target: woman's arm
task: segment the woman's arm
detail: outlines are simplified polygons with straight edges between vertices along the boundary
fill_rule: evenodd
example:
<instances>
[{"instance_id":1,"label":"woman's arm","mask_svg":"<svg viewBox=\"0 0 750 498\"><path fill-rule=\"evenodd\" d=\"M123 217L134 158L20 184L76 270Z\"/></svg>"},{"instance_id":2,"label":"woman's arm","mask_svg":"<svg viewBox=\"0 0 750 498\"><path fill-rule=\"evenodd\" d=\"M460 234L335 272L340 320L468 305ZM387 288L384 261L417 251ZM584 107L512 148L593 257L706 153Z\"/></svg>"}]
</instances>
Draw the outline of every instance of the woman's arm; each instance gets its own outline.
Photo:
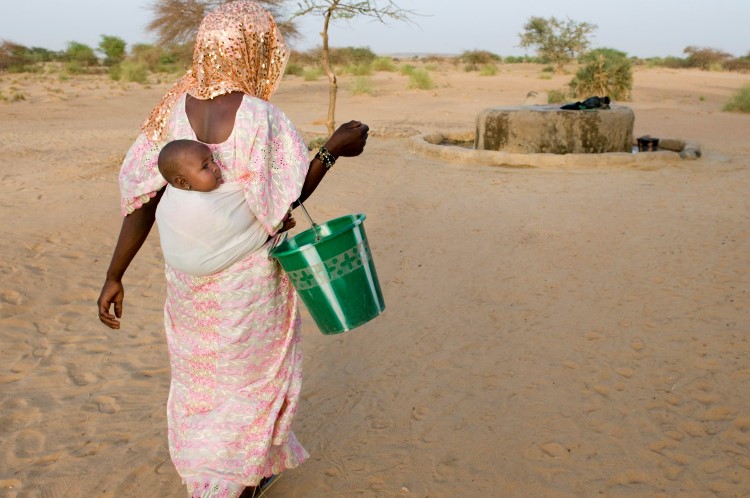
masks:
<instances>
[{"instance_id":1,"label":"woman's arm","mask_svg":"<svg viewBox=\"0 0 750 498\"><path fill-rule=\"evenodd\" d=\"M165 189L158 191L155 197L138 209L124 218L118 240L106 275L106 279L97 302L100 321L111 328L120 329L120 323L118 319L122 316L124 293L122 278L126 270L145 241L155 221L156 208ZM109 310L114 303L114 316Z\"/></svg>"},{"instance_id":2,"label":"woman's arm","mask_svg":"<svg viewBox=\"0 0 750 498\"><path fill-rule=\"evenodd\" d=\"M329 139L324 146L335 158L343 156L350 157L359 155L364 149L368 135L369 126L358 121L351 121L340 126ZM312 160L303 185L299 199L293 203L293 207L297 207L300 202L304 202L313 192L321 182L327 171L321 160L316 157Z\"/></svg>"}]
</instances>

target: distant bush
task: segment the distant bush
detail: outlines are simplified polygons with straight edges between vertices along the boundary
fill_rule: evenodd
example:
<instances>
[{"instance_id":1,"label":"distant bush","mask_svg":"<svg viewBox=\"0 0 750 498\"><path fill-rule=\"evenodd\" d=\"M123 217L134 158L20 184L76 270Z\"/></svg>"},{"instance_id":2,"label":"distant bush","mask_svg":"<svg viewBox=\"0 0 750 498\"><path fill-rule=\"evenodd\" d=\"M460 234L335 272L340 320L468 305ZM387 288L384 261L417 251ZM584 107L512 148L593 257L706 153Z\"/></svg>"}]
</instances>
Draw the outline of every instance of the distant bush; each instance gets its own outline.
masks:
<instances>
[{"instance_id":1,"label":"distant bush","mask_svg":"<svg viewBox=\"0 0 750 498\"><path fill-rule=\"evenodd\" d=\"M136 44L131 47L131 55L130 59L137 63L145 65L149 71L157 73L171 73L184 71L192 64L192 51L188 45L176 45L167 49L150 44Z\"/></svg>"},{"instance_id":2,"label":"distant bush","mask_svg":"<svg viewBox=\"0 0 750 498\"><path fill-rule=\"evenodd\" d=\"M371 79L367 76L357 76L351 88L351 92L356 95L363 94L370 95L374 95L375 91Z\"/></svg>"},{"instance_id":3,"label":"distant bush","mask_svg":"<svg viewBox=\"0 0 750 498\"><path fill-rule=\"evenodd\" d=\"M468 71L474 71L478 70L480 66L495 63L502 62L502 58L499 56L491 52L482 50L474 50L470 51L465 51L457 58L462 62L470 69L465 69Z\"/></svg>"},{"instance_id":4,"label":"distant bush","mask_svg":"<svg viewBox=\"0 0 750 498\"><path fill-rule=\"evenodd\" d=\"M93 49L87 45L74 41L68 42L68 44L65 53L66 61L78 63L81 67L92 66L98 64L98 60Z\"/></svg>"},{"instance_id":5,"label":"distant bush","mask_svg":"<svg viewBox=\"0 0 750 498\"><path fill-rule=\"evenodd\" d=\"M480 76L493 76L497 74L498 70L497 66L494 64L484 64L480 69Z\"/></svg>"},{"instance_id":6,"label":"distant bush","mask_svg":"<svg viewBox=\"0 0 750 498\"><path fill-rule=\"evenodd\" d=\"M570 83L570 87L574 95L585 98L591 96L609 96L614 100L629 100L633 84L632 71L632 64L626 53L610 48L601 48L590 51L579 59L581 66Z\"/></svg>"},{"instance_id":7,"label":"distant bush","mask_svg":"<svg viewBox=\"0 0 750 498\"><path fill-rule=\"evenodd\" d=\"M346 47L342 48L329 48L329 55L331 64L339 66L344 66L352 64L368 64L374 61L378 56L368 48L370 47Z\"/></svg>"},{"instance_id":8,"label":"distant bush","mask_svg":"<svg viewBox=\"0 0 750 498\"><path fill-rule=\"evenodd\" d=\"M410 75L416 70L415 66L414 66L410 64L406 64L406 65L400 67L400 68L399 72L404 75L408 76Z\"/></svg>"},{"instance_id":9,"label":"distant bush","mask_svg":"<svg viewBox=\"0 0 750 498\"><path fill-rule=\"evenodd\" d=\"M533 56L529 56L525 55L523 56L506 56L503 60L504 62L509 64L514 63L512 64L521 63L544 63L548 62L539 57Z\"/></svg>"},{"instance_id":10,"label":"distant bush","mask_svg":"<svg viewBox=\"0 0 750 498\"><path fill-rule=\"evenodd\" d=\"M144 63L130 59L123 61L120 65L120 76L122 80L144 84L148 82L148 66Z\"/></svg>"},{"instance_id":11,"label":"distant bush","mask_svg":"<svg viewBox=\"0 0 750 498\"><path fill-rule=\"evenodd\" d=\"M22 72L41 72L43 69L42 63L47 62L64 60L61 53L52 51L38 47L29 48L20 44L9 41L2 41L0 44L0 71L5 71L17 73Z\"/></svg>"},{"instance_id":12,"label":"distant bush","mask_svg":"<svg viewBox=\"0 0 750 498\"><path fill-rule=\"evenodd\" d=\"M291 51L289 61L290 64L298 64L304 66L314 66L320 64L321 56L320 58L321 48L313 49L304 52L296 51Z\"/></svg>"},{"instance_id":13,"label":"distant bush","mask_svg":"<svg viewBox=\"0 0 750 498\"><path fill-rule=\"evenodd\" d=\"M723 108L724 111L735 112L750 113L750 85L745 85L734 94L732 96Z\"/></svg>"},{"instance_id":14,"label":"distant bush","mask_svg":"<svg viewBox=\"0 0 750 498\"><path fill-rule=\"evenodd\" d=\"M295 63L288 63L285 69L284 75L288 75L301 76L304 74L304 68L301 64Z\"/></svg>"},{"instance_id":15,"label":"distant bush","mask_svg":"<svg viewBox=\"0 0 750 498\"><path fill-rule=\"evenodd\" d=\"M409 75L410 82L409 83L408 88L413 89L417 89L426 90L434 88L434 84L429 73L425 70L421 69L414 69Z\"/></svg>"},{"instance_id":16,"label":"distant bush","mask_svg":"<svg viewBox=\"0 0 750 498\"><path fill-rule=\"evenodd\" d=\"M723 67L725 70L743 73L747 73L750 72L750 58L746 57L742 58L735 58L727 61L723 63Z\"/></svg>"},{"instance_id":17,"label":"distant bush","mask_svg":"<svg viewBox=\"0 0 750 498\"><path fill-rule=\"evenodd\" d=\"M723 63L731 59L731 55L725 52L715 49L689 46L685 48L683 52L688 55L685 61L685 67L698 68L704 70L720 70Z\"/></svg>"},{"instance_id":18,"label":"distant bush","mask_svg":"<svg viewBox=\"0 0 750 498\"><path fill-rule=\"evenodd\" d=\"M69 61L64 64L63 69L68 75L75 75L82 74L87 72L87 68L83 66L80 62L76 61Z\"/></svg>"},{"instance_id":19,"label":"distant bush","mask_svg":"<svg viewBox=\"0 0 750 498\"><path fill-rule=\"evenodd\" d=\"M370 63L359 63L357 64L350 64L341 69L343 73L351 74L355 76L368 76L373 74L372 67Z\"/></svg>"},{"instance_id":20,"label":"distant bush","mask_svg":"<svg viewBox=\"0 0 750 498\"><path fill-rule=\"evenodd\" d=\"M126 52L126 42L121 38L114 36L101 35L101 40L97 50L105 55L104 64L108 66L112 66L121 62L125 58Z\"/></svg>"},{"instance_id":21,"label":"distant bush","mask_svg":"<svg viewBox=\"0 0 750 498\"><path fill-rule=\"evenodd\" d=\"M555 70L554 66L550 65L547 65L542 68L542 72L549 73L553 73Z\"/></svg>"},{"instance_id":22,"label":"distant bush","mask_svg":"<svg viewBox=\"0 0 750 498\"><path fill-rule=\"evenodd\" d=\"M306 81L315 81L321 77L324 73L324 70L320 67L315 67L311 68L306 68L303 74L303 79Z\"/></svg>"},{"instance_id":23,"label":"distant bush","mask_svg":"<svg viewBox=\"0 0 750 498\"><path fill-rule=\"evenodd\" d=\"M374 71L387 72L396 72L398 69L395 64L392 58L388 57L377 57L372 63L372 68Z\"/></svg>"}]
</instances>

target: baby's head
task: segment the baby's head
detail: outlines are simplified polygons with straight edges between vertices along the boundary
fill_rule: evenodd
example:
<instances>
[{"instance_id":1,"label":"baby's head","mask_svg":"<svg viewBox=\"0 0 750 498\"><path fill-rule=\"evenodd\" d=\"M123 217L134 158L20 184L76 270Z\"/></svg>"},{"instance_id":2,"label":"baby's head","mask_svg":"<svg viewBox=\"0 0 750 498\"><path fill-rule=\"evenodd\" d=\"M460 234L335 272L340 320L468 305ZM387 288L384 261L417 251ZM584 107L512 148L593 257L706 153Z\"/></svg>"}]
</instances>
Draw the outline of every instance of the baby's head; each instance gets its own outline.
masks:
<instances>
[{"instance_id":1,"label":"baby's head","mask_svg":"<svg viewBox=\"0 0 750 498\"><path fill-rule=\"evenodd\" d=\"M214 161L212 152L205 144L192 140L180 139L167 143L160 152L158 158L158 167L160 172L169 184L178 189L208 192L218 188L222 181L221 171Z\"/></svg>"}]
</instances>

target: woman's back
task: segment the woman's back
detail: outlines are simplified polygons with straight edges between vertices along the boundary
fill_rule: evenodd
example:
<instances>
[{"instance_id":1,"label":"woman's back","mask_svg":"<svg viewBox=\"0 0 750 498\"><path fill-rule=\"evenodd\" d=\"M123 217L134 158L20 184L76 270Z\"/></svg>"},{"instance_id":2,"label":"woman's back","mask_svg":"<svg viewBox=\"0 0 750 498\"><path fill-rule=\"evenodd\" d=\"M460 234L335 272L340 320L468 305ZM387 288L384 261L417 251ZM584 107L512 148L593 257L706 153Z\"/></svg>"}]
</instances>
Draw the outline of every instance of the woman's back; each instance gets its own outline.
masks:
<instances>
[{"instance_id":1,"label":"woman's back","mask_svg":"<svg viewBox=\"0 0 750 498\"><path fill-rule=\"evenodd\" d=\"M240 92L233 92L210 99L196 99L187 94L185 104L185 112L197 139L205 144L219 144L225 142L230 136L233 130L237 112L242 102L244 94Z\"/></svg>"}]
</instances>

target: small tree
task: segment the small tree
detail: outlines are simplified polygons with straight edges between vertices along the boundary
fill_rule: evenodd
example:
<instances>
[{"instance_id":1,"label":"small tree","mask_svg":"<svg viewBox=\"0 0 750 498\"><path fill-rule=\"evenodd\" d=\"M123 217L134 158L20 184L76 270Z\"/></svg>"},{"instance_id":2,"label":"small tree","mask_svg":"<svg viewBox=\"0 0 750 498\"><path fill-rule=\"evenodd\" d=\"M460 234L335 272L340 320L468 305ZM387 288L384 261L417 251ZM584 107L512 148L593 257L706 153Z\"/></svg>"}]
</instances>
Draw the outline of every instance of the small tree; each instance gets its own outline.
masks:
<instances>
[{"instance_id":1,"label":"small tree","mask_svg":"<svg viewBox=\"0 0 750 498\"><path fill-rule=\"evenodd\" d=\"M326 124L328 136L333 134L335 126L335 112L337 89L337 80L331 64L330 57L328 30L331 20L340 19L352 19L359 16L371 17L385 24L387 19L400 20L407 20L413 12L399 8L392 0L385 0L381 6L377 0L302 0L299 4L299 10L293 15L296 17L311 14L323 16L322 44L321 62L329 81L329 104Z\"/></svg>"},{"instance_id":2,"label":"small tree","mask_svg":"<svg viewBox=\"0 0 750 498\"><path fill-rule=\"evenodd\" d=\"M699 68L703 70L709 70L713 67L720 66L725 62L730 60L732 58L731 54L716 49L690 46L684 49L683 51L687 56L685 63L686 67L692 67Z\"/></svg>"},{"instance_id":3,"label":"small tree","mask_svg":"<svg viewBox=\"0 0 750 498\"><path fill-rule=\"evenodd\" d=\"M89 66L98 64L98 60L93 49L87 45L74 41L68 42L65 54L68 61L79 64L83 66Z\"/></svg>"},{"instance_id":4,"label":"small tree","mask_svg":"<svg viewBox=\"0 0 750 498\"><path fill-rule=\"evenodd\" d=\"M524 26L524 32L520 34L520 46L524 48L536 47L538 55L554 64L558 73L562 73L564 64L585 52L591 42L587 37L597 29L596 25L584 22L579 22L569 19L563 21L553 17L547 18L531 17Z\"/></svg>"},{"instance_id":5,"label":"small tree","mask_svg":"<svg viewBox=\"0 0 750 498\"><path fill-rule=\"evenodd\" d=\"M125 56L126 42L121 38L114 36L101 35L101 40L97 50L105 55L105 59L104 61L105 65L112 66L121 62Z\"/></svg>"},{"instance_id":6,"label":"small tree","mask_svg":"<svg viewBox=\"0 0 750 498\"><path fill-rule=\"evenodd\" d=\"M7 40L0 43L0 71L7 70L18 72L24 71L29 63L28 48L22 45Z\"/></svg>"},{"instance_id":7,"label":"small tree","mask_svg":"<svg viewBox=\"0 0 750 498\"><path fill-rule=\"evenodd\" d=\"M625 53L611 48L600 48L590 52L580 58L581 66L576 75L570 83L571 90L577 97L582 98L593 96L609 96L615 100L629 100L633 84L632 71L632 63Z\"/></svg>"},{"instance_id":8,"label":"small tree","mask_svg":"<svg viewBox=\"0 0 750 498\"><path fill-rule=\"evenodd\" d=\"M478 70L480 66L485 66L489 64L493 64L503 61L500 56L488 51L482 50L474 50L470 51L465 51L459 55L459 59L466 64L470 70L474 71Z\"/></svg>"}]
</instances>

